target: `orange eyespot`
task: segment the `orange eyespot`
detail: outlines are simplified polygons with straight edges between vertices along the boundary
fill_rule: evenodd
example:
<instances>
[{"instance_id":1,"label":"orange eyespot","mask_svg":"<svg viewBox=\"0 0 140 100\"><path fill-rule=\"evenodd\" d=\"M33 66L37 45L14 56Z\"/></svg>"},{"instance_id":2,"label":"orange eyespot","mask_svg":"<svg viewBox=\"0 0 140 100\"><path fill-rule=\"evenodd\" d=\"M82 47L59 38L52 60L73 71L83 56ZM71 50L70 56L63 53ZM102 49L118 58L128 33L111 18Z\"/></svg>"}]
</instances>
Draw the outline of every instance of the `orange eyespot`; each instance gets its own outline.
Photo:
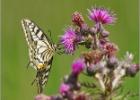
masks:
<instances>
[{"instance_id":1,"label":"orange eyespot","mask_svg":"<svg viewBox=\"0 0 140 100\"><path fill-rule=\"evenodd\" d=\"M37 66L38 69L42 69L44 66L45 65L41 63L40 62Z\"/></svg>"}]
</instances>

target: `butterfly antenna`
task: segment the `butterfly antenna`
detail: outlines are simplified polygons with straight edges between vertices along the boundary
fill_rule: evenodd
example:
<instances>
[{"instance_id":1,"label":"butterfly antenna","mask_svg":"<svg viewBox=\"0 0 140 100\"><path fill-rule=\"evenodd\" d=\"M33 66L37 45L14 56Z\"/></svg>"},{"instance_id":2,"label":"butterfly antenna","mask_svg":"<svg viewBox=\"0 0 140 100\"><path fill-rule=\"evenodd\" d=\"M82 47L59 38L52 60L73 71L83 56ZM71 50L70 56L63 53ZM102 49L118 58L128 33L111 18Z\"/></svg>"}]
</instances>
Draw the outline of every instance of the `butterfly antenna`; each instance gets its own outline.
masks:
<instances>
[{"instance_id":1,"label":"butterfly antenna","mask_svg":"<svg viewBox=\"0 0 140 100\"><path fill-rule=\"evenodd\" d=\"M38 80L36 79L34 79L31 84L32 85Z\"/></svg>"},{"instance_id":2,"label":"butterfly antenna","mask_svg":"<svg viewBox=\"0 0 140 100\"><path fill-rule=\"evenodd\" d=\"M49 32L51 42L54 43L52 37L52 35L51 32L52 34L51 30L48 30L48 34Z\"/></svg>"}]
</instances>

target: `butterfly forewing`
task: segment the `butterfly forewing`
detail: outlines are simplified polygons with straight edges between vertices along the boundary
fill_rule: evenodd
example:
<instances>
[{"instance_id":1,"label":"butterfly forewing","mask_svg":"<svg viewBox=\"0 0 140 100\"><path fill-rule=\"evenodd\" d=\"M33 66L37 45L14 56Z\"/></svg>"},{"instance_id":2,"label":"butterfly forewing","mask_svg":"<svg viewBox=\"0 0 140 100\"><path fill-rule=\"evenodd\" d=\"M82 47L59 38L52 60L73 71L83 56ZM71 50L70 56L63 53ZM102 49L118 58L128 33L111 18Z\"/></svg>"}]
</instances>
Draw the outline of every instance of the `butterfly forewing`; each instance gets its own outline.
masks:
<instances>
[{"instance_id":1,"label":"butterfly forewing","mask_svg":"<svg viewBox=\"0 0 140 100\"><path fill-rule=\"evenodd\" d=\"M24 19L21 21L22 25L25 35L26 40L29 48L29 54L30 62L35 69L37 70L37 76L36 74L37 79L39 77L41 84L44 85L47 81L49 73L51 66L52 61L55 50L55 48L53 44L44 32L32 21L28 19Z\"/></svg>"}]
</instances>

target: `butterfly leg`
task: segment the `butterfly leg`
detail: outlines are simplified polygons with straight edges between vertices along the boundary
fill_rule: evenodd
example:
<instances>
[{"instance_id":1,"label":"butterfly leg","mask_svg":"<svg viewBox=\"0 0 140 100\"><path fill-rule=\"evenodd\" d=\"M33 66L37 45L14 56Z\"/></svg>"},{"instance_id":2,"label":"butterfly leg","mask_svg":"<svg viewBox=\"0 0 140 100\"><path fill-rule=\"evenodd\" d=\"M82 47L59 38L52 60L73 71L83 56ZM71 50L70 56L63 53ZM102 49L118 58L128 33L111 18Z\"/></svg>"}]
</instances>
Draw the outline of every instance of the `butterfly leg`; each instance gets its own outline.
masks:
<instances>
[{"instance_id":1,"label":"butterfly leg","mask_svg":"<svg viewBox=\"0 0 140 100\"><path fill-rule=\"evenodd\" d=\"M27 70L29 68L31 61L29 61L26 66Z\"/></svg>"},{"instance_id":2,"label":"butterfly leg","mask_svg":"<svg viewBox=\"0 0 140 100\"><path fill-rule=\"evenodd\" d=\"M31 85L32 85L38 80L36 78L32 81Z\"/></svg>"},{"instance_id":3,"label":"butterfly leg","mask_svg":"<svg viewBox=\"0 0 140 100\"><path fill-rule=\"evenodd\" d=\"M63 51L57 51L56 53L60 55L64 54L65 53L64 49Z\"/></svg>"},{"instance_id":4,"label":"butterfly leg","mask_svg":"<svg viewBox=\"0 0 140 100\"><path fill-rule=\"evenodd\" d=\"M41 81L43 80L41 79L40 78L39 76L37 77L32 81L31 85L33 85L36 81L37 87L37 93L39 94L43 92L43 87L41 83L43 83Z\"/></svg>"}]
</instances>

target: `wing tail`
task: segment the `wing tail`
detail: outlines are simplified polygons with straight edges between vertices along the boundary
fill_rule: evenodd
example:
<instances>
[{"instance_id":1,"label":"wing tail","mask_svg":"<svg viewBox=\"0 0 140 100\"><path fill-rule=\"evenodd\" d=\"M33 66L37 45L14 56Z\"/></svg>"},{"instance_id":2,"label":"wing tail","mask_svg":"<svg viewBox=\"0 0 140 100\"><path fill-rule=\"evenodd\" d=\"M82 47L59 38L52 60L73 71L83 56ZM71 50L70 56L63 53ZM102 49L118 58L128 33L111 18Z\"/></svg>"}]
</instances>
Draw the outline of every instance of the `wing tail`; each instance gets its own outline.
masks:
<instances>
[{"instance_id":1,"label":"wing tail","mask_svg":"<svg viewBox=\"0 0 140 100\"><path fill-rule=\"evenodd\" d=\"M42 93L43 92L43 88L48 81L49 76L51 68L51 63L52 65L53 56L50 61L48 63L45 69L41 70L38 70L37 72L36 79L35 79L37 82L38 89L38 93Z\"/></svg>"}]
</instances>

